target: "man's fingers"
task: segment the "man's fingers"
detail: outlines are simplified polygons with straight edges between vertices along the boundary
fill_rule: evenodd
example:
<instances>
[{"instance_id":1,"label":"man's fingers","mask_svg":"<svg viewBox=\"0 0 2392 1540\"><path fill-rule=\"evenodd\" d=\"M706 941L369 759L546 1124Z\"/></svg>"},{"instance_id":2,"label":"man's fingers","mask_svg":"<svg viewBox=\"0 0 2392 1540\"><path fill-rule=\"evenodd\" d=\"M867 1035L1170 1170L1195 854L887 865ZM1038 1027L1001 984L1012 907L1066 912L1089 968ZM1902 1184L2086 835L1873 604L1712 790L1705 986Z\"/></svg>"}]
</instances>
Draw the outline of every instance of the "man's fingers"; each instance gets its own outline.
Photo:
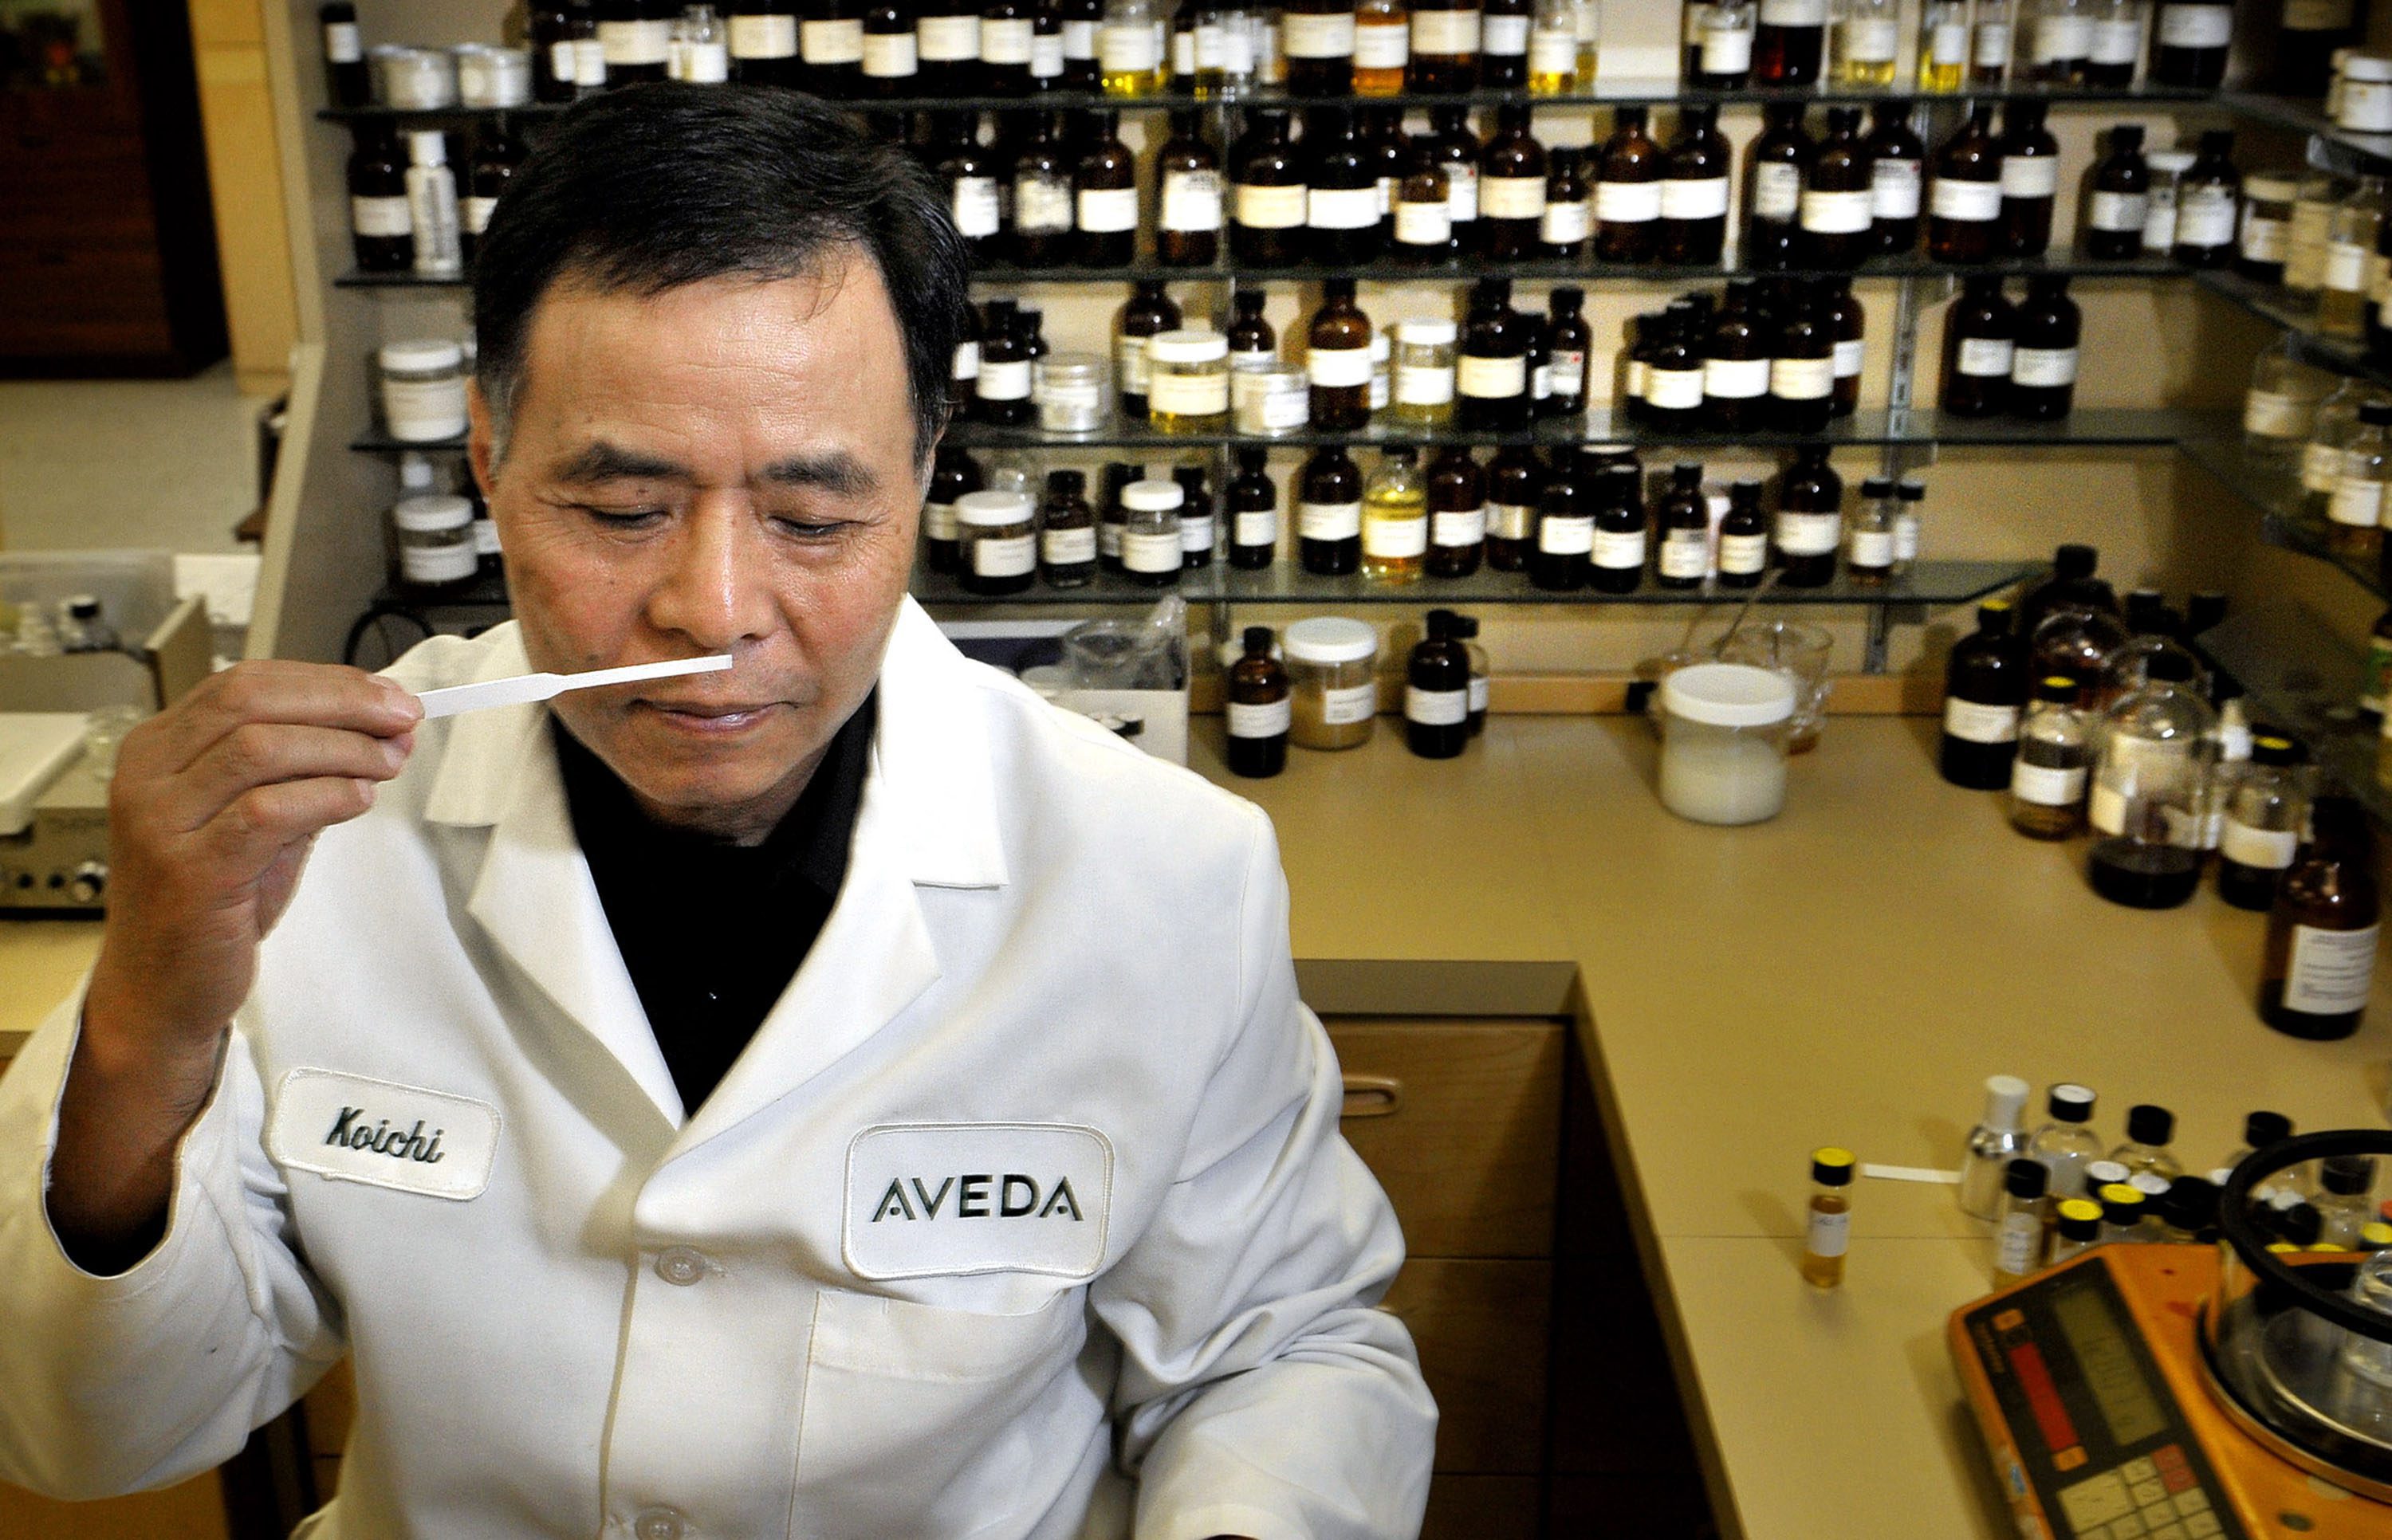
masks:
<instances>
[{"instance_id":1,"label":"man's fingers","mask_svg":"<svg viewBox=\"0 0 2392 1540\"><path fill-rule=\"evenodd\" d=\"M170 833L188 833L206 823L252 789L279 783L335 777L378 782L391 778L403 767L412 744L411 736L385 738L343 729L250 722L232 729L209 747L184 771L161 786L152 810Z\"/></svg>"},{"instance_id":2,"label":"man's fingers","mask_svg":"<svg viewBox=\"0 0 2392 1540\"><path fill-rule=\"evenodd\" d=\"M255 787L233 800L201 831L209 849L202 861L218 862L250 879L266 870L286 848L309 838L328 827L361 815L373 805L376 783L359 778L331 776Z\"/></svg>"},{"instance_id":3,"label":"man's fingers","mask_svg":"<svg viewBox=\"0 0 2392 1540\"><path fill-rule=\"evenodd\" d=\"M129 735L120 758L132 757L139 770L165 776L188 768L228 733L253 723L338 729L383 738L407 733L421 718L420 702L393 681L346 666L273 661L242 664L210 678L176 705Z\"/></svg>"}]
</instances>

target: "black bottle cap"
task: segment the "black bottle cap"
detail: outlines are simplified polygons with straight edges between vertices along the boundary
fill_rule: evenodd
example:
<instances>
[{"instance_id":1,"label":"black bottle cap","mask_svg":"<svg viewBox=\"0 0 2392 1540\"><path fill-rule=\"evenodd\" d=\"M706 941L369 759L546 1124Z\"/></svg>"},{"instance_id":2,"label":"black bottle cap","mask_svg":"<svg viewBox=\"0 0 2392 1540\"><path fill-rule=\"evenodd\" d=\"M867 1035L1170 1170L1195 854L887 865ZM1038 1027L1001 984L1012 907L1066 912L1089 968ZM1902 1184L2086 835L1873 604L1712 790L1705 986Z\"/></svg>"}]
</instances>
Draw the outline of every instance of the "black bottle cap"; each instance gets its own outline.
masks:
<instances>
[{"instance_id":1,"label":"black bottle cap","mask_svg":"<svg viewBox=\"0 0 2392 1540\"><path fill-rule=\"evenodd\" d=\"M2036 685L2035 698L2040 701L2055 703L2074 702L2081 692L2081 687L2076 679L2071 676L2056 674L2045 677Z\"/></svg>"},{"instance_id":2,"label":"black bottle cap","mask_svg":"<svg viewBox=\"0 0 2392 1540\"><path fill-rule=\"evenodd\" d=\"M1863 115L1860 108L1856 106L1830 106L1825 113L1829 132L1848 132L1857 130Z\"/></svg>"},{"instance_id":3,"label":"black bottle cap","mask_svg":"<svg viewBox=\"0 0 2392 1540\"><path fill-rule=\"evenodd\" d=\"M2149 1208L2148 1198L2138 1189L2114 1184L2102 1190L2099 1197L2105 1222L2126 1227L2136 1225Z\"/></svg>"},{"instance_id":4,"label":"black bottle cap","mask_svg":"<svg viewBox=\"0 0 2392 1540\"><path fill-rule=\"evenodd\" d=\"M1689 485L1698 485L1704 472L1704 467L1701 463L1686 462L1678 462L1672 465L1671 474L1675 482Z\"/></svg>"},{"instance_id":5,"label":"black bottle cap","mask_svg":"<svg viewBox=\"0 0 2392 1540\"><path fill-rule=\"evenodd\" d=\"M1480 621L1475 616L1457 615L1452 618L1450 634L1458 640L1474 640L1480 634Z\"/></svg>"},{"instance_id":6,"label":"black bottle cap","mask_svg":"<svg viewBox=\"0 0 2392 1540\"><path fill-rule=\"evenodd\" d=\"M2098 551L2093 546L2078 543L2061 544L2056 549L2053 563L2055 576L2064 580L2079 580L2091 576L2098 568Z\"/></svg>"},{"instance_id":7,"label":"black bottle cap","mask_svg":"<svg viewBox=\"0 0 2392 1540\"><path fill-rule=\"evenodd\" d=\"M1759 503L1764 487L1761 482L1753 480L1739 480L1731 484L1729 487L1731 501Z\"/></svg>"},{"instance_id":8,"label":"black bottle cap","mask_svg":"<svg viewBox=\"0 0 2392 1540\"><path fill-rule=\"evenodd\" d=\"M1499 308L1508 305L1512 292L1511 280L1503 278L1481 278L1474 284L1472 302L1473 308Z\"/></svg>"},{"instance_id":9,"label":"black bottle cap","mask_svg":"<svg viewBox=\"0 0 2392 1540\"><path fill-rule=\"evenodd\" d=\"M1385 446L1382 451L1382 459L1408 463L1417 460L1418 448L1415 445L1398 443Z\"/></svg>"},{"instance_id":10,"label":"black bottle cap","mask_svg":"<svg viewBox=\"0 0 2392 1540\"><path fill-rule=\"evenodd\" d=\"M1424 619L1424 628L1427 636L1433 639L1444 639L1451 636L1453 623L1456 618L1455 613L1448 609L1439 608L1427 611Z\"/></svg>"},{"instance_id":11,"label":"black bottle cap","mask_svg":"<svg viewBox=\"0 0 2392 1540\"><path fill-rule=\"evenodd\" d=\"M2236 138L2232 130L2207 130L2201 134L2198 140L2199 151L2204 156L2230 157Z\"/></svg>"},{"instance_id":12,"label":"black bottle cap","mask_svg":"<svg viewBox=\"0 0 2392 1540\"><path fill-rule=\"evenodd\" d=\"M2166 1145L2173 1137L2175 1119L2173 1113L2165 1107L2152 1104L2138 1104L2130 1107L2126 1124L2128 1139L2133 1143L2153 1146Z\"/></svg>"},{"instance_id":13,"label":"black bottle cap","mask_svg":"<svg viewBox=\"0 0 2392 1540\"><path fill-rule=\"evenodd\" d=\"M2360 403L2358 409L2358 417L2360 421L2372 425L2392 424L2392 401L2368 400Z\"/></svg>"},{"instance_id":14,"label":"black bottle cap","mask_svg":"<svg viewBox=\"0 0 2392 1540\"><path fill-rule=\"evenodd\" d=\"M1199 111L1193 109L1172 109L1168 114L1169 126L1175 135L1195 135L1201 131L1201 117Z\"/></svg>"},{"instance_id":15,"label":"black bottle cap","mask_svg":"<svg viewBox=\"0 0 2392 1540\"><path fill-rule=\"evenodd\" d=\"M2096 1094L2089 1088L2071 1082L2062 1082L2052 1085L2048 1094L2048 1107L2050 1117L2059 1121L2080 1123L2089 1121L2096 1101Z\"/></svg>"},{"instance_id":16,"label":"black bottle cap","mask_svg":"<svg viewBox=\"0 0 2392 1540\"><path fill-rule=\"evenodd\" d=\"M1327 278L1322 280L1321 287L1324 299L1338 299L1352 300L1357 292L1357 279L1350 278Z\"/></svg>"},{"instance_id":17,"label":"black bottle cap","mask_svg":"<svg viewBox=\"0 0 2392 1540\"><path fill-rule=\"evenodd\" d=\"M1893 497L1895 490L1895 484L1892 478L1879 476L1866 478L1862 485L1862 495L1866 498L1880 498Z\"/></svg>"},{"instance_id":18,"label":"black bottle cap","mask_svg":"<svg viewBox=\"0 0 2392 1540\"><path fill-rule=\"evenodd\" d=\"M1086 484L1085 472L1077 470L1057 470L1049 472L1046 481L1049 493L1058 496L1078 496L1084 492Z\"/></svg>"},{"instance_id":19,"label":"black bottle cap","mask_svg":"<svg viewBox=\"0 0 2392 1540\"><path fill-rule=\"evenodd\" d=\"M2005 600L1990 600L1980 604L1977 617L1982 633L1997 636L2009 634L2013 617L2010 603Z\"/></svg>"},{"instance_id":20,"label":"black bottle cap","mask_svg":"<svg viewBox=\"0 0 2392 1540\"><path fill-rule=\"evenodd\" d=\"M2322 1232L2322 1219L2319 1210L2309 1203L2300 1202L2282 1211L2277 1218L2277 1231L2285 1240L2297 1247L2315 1245Z\"/></svg>"},{"instance_id":21,"label":"black bottle cap","mask_svg":"<svg viewBox=\"0 0 2392 1540\"><path fill-rule=\"evenodd\" d=\"M1242 639L1245 654L1250 656L1267 656L1270 654L1273 642L1273 632L1269 628L1256 626L1244 628Z\"/></svg>"},{"instance_id":22,"label":"black bottle cap","mask_svg":"<svg viewBox=\"0 0 2392 1540\"><path fill-rule=\"evenodd\" d=\"M2185 634L2193 635L2208 630L2224 620L2228 613L2230 601L2226 593L2216 590L2200 590L2190 595L2185 611Z\"/></svg>"},{"instance_id":23,"label":"black bottle cap","mask_svg":"<svg viewBox=\"0 0 2392 1540\"><path fill-rule=\"evenodd\" d=\"M1549 300L1552 309L1557 314L1571 314L1582 309L1585 298L1584 290L1574 286L1559 286L1550 291Z\"/></svg>"},{"instance_id":24,"label":"black bottle cap","mask_svg":"<svg viewBox=\"0 0 2392 1540\"><path fill-rule=\"evenodd\" d=\"M2203 1177L2184 1176L2173 1182L2159 1201L2158 1206L2164 1221L2183 1231L2198 1233L2216 1223L2220 1189Z\"/></svg>"},{"instance_id":25,"label":"black bottle cap","mask_svg":"<svg viewBox=\"0 0 2392 1540\"><path fill-rule=\"evenodd\" d=\"M1268 463L1268 450L1258 446L1240 446L1236 452L1237 462L1242 472L1252 473L1263 472Z\"/></svg>"},{"instance_id":26,"label":"black bottle cap","mask_svg":"<svg viewBox=\"0 0 2392 1540\"><path fill-rule=\"evenodd\" d=\"M2139 150L2145 139L2145 127L2138 123L2122 123L2112 126L2109 136L2112 153L2124 153Z\"/></svg>"},{"instance_id":27,"label":"black bottle cap","mask_svg":"<svg viewBox=\"0 0 2392 1540\"><path fill-rule=\"evenodd\" d=\"M2190 684L2194 679L2201 666L2193 658L2176 652L2159 652L2151 655L2145 666L2147 678L2152 680L2176 684Z\"/></svg>"},{"instance_id":28,"label":"black bottle cap","mask_svg":"<svg viewBox=\"0 0 2392 1540\"><path fill-rule=\"evenodd\" d=\"M2005 1177L2005 1191L2010 1196L2030 1200L2044 1197L2048 1189L2049 1171L2040 1161L2029 1158L2014 1158L2007 1164Z\"/></svg>"},{"instance_id":29,"label":"black bottle cap","mask_svg":"<svg viewBox=\"0 0 2392 1540\"><path fill-rule=\"evenodd\" d=\"M2363 1155L2338 1155L2325 1158L2320 1163L2320 1184L2325 1192L2340 1197L2352 1197L2365 1195L2373 1184L2374 1160Z\"/></svg>"},{"instance_id":30,"label":"black bottle cap","mask_svg":"<svg viewBox=\"0 0 2392 1540\"><path fill-rule=\"evenodd\" d=\"M2044 102L2028 99L2014 99L2005 103L2005 125L2012 129L2039 127L2047 118L2048 107Z\"/></svg>"},{"instance_id":31,"label":"black bottle cap","mask_svg":"<svg viewBox=\"0 0 2392 1540\"><path fill-rule=\"evenodd\" d=\"M2258 1110L2247 1114L2243 1129L2243 1139L2246 1145L2256 1151L2262 1150L2291 1136L2294 1125L2286 1116L2273 1111Z\"/></svg>"}]
</instances>

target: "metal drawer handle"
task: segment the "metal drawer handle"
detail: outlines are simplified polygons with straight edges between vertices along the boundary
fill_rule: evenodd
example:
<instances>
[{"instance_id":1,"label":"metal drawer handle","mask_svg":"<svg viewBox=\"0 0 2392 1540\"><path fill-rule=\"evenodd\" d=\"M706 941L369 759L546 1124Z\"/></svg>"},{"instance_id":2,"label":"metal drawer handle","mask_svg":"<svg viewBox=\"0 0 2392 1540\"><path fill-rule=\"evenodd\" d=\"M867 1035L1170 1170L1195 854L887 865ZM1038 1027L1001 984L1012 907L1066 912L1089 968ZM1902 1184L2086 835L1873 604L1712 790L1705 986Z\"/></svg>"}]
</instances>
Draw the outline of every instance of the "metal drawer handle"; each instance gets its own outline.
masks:
<instances>
[{"instance_id":1,"label":"metal drawer handle","mask_svg":"<svg viewBox=\"0 0 2392 1540\"><path fill-rule=\"evenodd\" d=\"M1341 1118L1388 1117L1401 1110L1403 1097L1401 1081L1394 1077L1358 1075L1346 1075L1343 1081L1344 1093Z\"/></svg>"}]
</instances>

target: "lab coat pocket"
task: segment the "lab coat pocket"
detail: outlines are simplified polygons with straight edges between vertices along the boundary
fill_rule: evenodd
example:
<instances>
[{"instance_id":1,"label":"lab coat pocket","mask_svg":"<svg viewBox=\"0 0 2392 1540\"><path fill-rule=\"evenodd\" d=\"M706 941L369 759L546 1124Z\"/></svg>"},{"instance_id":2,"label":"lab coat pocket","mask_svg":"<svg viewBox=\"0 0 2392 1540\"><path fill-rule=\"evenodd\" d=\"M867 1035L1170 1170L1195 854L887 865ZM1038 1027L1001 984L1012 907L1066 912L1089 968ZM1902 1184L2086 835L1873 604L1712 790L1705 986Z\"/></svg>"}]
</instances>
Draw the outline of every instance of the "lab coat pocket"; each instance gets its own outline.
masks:
<instances>
[{"instance_id":1,"label":"lab coat pocket","mask_svg":"<svg viewBox=\"0 0 2392 1540\"><path fill-rule=\"evenodd\" d=\"M1006 1523L1023 1506L1041 1513L1053 1487L1041 1465L1077 1458L1076 1419L1067 1413L1081 1388L1055 1383L1071 1374L1086 1337L1085 1289L1069 1288L1028 1314L1004 1314L934 1306L875 1295L825 1289L818 1298L806 1377L798 1469L798 1533L900 1537L964 1535L983 1529L1025 1529L1028 1522Z\"/></svg>"}]
</instances>

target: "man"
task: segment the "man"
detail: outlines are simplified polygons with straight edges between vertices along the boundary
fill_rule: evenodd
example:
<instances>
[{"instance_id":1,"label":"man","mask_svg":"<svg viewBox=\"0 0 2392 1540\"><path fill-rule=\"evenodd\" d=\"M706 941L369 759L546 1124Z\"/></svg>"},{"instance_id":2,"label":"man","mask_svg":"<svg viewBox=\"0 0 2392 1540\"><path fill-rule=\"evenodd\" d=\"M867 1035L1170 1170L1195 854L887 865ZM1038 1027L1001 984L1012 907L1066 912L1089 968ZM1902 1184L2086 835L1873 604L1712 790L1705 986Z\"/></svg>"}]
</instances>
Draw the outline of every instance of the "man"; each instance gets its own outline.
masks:
<instances>
[{"instance_id":1,"label":"man","mask_svg":"<svg viewBox=\"0 0 2392 1540\"><path fill-rule=\"evenodd\" d=\"M127 736L111 796L116 877L104 947L84 991L35 1034L0 1095L0 1477L76 1497L168 1482L223 1459L346 1352L360 1402L337 1498L309 1533L330 1536L1377 1536L1410 1534L1424 1507L1434 1415L1402 1326L1371 1307L1402 1260L1392 1212L1336 1130L1341 1085L1326 1038L1295 996L1276 848L1259 813L960 659L904 595L913 541L964 297L962 249L919 169L801 97L659 85L578 106L520 173L482 242L472 457L504 539L516 620L476 640L427 642L383 678L297 663L243 665ZM729 653L731 670L422 722L413 692L472 680Z\"/></svg>"}]
</instances>

